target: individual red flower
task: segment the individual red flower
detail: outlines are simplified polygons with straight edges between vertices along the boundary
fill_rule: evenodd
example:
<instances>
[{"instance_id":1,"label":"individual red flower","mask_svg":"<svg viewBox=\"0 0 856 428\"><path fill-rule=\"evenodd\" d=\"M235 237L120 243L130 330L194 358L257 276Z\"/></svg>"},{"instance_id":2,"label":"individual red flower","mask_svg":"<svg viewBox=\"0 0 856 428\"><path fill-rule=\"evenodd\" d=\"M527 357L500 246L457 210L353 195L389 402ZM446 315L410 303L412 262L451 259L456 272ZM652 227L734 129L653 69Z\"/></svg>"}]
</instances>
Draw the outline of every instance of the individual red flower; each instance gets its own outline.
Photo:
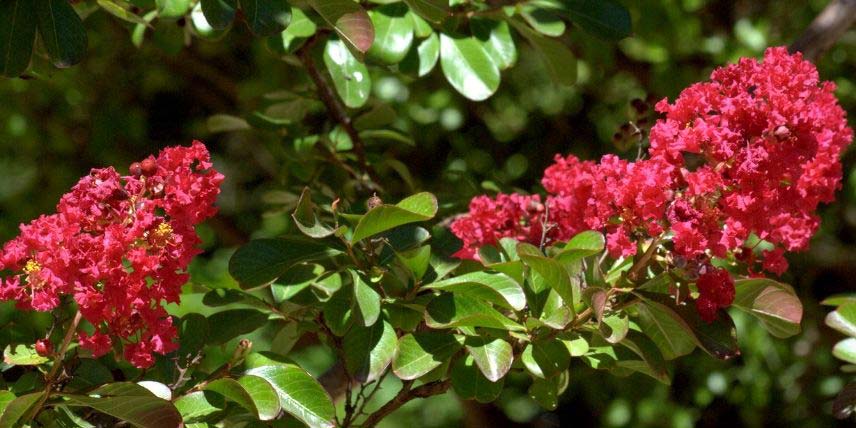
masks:
<instances>
[{"instance_id":1,"label":"individual red flower","mask_svg":"<svg viewBox=\"0 0 856 428\"><path fill-rule=\"evenodd\" d=\"M11 270L13 275L0 281L0 299L15 299L19 308L48 311L57 307L65 295L75 300L82 315L96 329L92 335L79 332L79 344L97 357L110 351L116 338L125 347L128 360L138 367L147 367L153 363L152 353L165 354L177 349L175 328L162 303L178 302L181 287L189 279L186 270L192 258L200 252L194 226L217 212L214 206L223 176L213 169L208 151L201 142L196 141L189 147L172 147L131 166L130 175L122 176L113 168L94 169L59 200L56 214L41 217L26 225L21 225L21 235L4 245L0 255L0 268Z\"/></svg>"}]
</instances>

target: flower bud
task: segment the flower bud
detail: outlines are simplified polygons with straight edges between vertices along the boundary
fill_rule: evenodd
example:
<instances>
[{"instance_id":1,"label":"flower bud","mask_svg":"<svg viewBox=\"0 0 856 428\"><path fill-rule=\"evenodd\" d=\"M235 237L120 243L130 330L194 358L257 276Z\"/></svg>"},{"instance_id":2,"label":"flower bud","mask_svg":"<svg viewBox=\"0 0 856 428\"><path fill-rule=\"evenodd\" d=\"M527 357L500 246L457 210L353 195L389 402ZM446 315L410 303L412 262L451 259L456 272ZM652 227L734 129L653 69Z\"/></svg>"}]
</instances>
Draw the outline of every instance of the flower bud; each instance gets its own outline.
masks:
<instances>
[{"instance_id":1,"label":"flower bud","mask_svg":"<svg viewBox=\"0 0 856 428\"><path fill-rule=\"evenodd\" d=\"M52 355L54 350L52 342L48 339L40 339L36 341L36 342L34 347L39 356L46 357Z\"/></svg>"},{"instance_id":2,"label":"flower bud","mask_svg":"<svg viewBox=\"0 0 856 428\"><path fill-rule=\"evenodd\" d=\"M154 159L149 158L144 160L140 163L141 169L142 174L147 177L153 176L157 171L157 165Z\"/></svg>"},{"instance_id":3,"label":"flower bud","mask_svg":"<svg viewBox=\"0 0 856 428\"><path fill-rule=\"evenodd\" d=\"M129 173L134 177L138 177L142 175L142 168L140 163L139 162L135 162L130 165L129 169Z\"/></svg>"}]
</instances>

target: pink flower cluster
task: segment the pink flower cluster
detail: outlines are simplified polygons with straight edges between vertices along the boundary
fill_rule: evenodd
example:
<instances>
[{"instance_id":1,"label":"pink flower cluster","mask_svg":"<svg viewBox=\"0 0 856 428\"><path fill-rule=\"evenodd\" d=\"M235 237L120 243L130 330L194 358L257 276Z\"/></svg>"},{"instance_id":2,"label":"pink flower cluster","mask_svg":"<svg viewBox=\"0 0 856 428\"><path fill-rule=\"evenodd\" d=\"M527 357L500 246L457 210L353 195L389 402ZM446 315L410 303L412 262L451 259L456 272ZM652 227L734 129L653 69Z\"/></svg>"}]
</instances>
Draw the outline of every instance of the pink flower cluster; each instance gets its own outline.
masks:
<instances>
[{"instance_id":1,"label":"pink flower cluster","mask_svg":"<svg viewBox=\"0 0 856 428\"><path fill-rule=\"evenodd\" d=\"M150 367L154 362L153 353L165 354L177 349L175 328L170 317L162 306L162 302L178 302L181 287L188 279L186 269L192 258L200 252L194 226L216 213L215 203L223 176L213 169L207 149L201 142L196 141L189 147L165 148L159 155L131 165L131 175L122 176L112 168L94 169L60 199L56 214L46 215L20 227L20 235L3 246L0 256L0 268L11 271L12 275L0 281L0 300L16 300L19 308L49 311L60 305L62 296L72 296L84 318L95 327L93 333L78 332L78 343L98 357L110 351L116 338L123 344L125 358L137 367Z\"/></svg>"},{"instance_id":2,"label":"pink flower cluster","mask_svg":"<svg viewBox=\"0 0 856 428\"><path fill-rule=\"evenodd\" d=\"M541 238L541 224L546 224L548 242L565 240L585 229L601 230L606 234L608 251L614 257L635 255L639 240L662 236L670 237L675 254L703 261L713 256L752 252L742 247L751 233L773 244L775 249L764 254L761 268L780 275L788 268L783 252L804 250L818 226L817 205L832 201L842 178L840 155L852 140L852 130L847 126L846 115L834 96L834 83L820 81L816 68L799 54L789 55L785 48L769 48L761 61L743 58L736 64L713 71L710 81L695 84L684 90L673 105L662 99L655 108L666 115L651 128L649 158L631 162L607 154L598 163L557 155L555 164L546 169L542 183L548 193L544 210L530 212L506 201L540 200L534 196L500 195L494 200L479 196L472 201L469 214L452 224L452 230L464 243L458 257L476 258L479 247L494 244L505 235L536 244Z\"/></svg>"}]
</instances>

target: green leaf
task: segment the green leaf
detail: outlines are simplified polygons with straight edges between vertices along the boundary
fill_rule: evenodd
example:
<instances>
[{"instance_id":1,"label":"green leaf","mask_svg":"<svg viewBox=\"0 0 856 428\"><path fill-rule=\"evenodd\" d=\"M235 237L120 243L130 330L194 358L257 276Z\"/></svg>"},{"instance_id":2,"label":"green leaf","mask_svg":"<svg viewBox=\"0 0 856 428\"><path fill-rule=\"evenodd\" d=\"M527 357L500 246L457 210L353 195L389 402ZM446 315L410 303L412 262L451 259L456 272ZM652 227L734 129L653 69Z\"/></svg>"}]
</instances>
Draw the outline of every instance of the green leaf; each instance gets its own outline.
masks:
<instances>
[{"instance_id":1,"label":"green leaf","mask_svg":"<svg viewBox=\"0 0 856 428\"><path fill-rule=\"evenodd\" d=\"M655 344L647 337L643 334L639 332L631 330L625 338L618 344L622 347L626 348L641 359L637 361L622 358L626 354L619 349L616 354L619 359L615 364L619 367L624 367L651 377L667 385L671 383L665 363L661 354Z\"/></svg>"},{"instance_id":2,"label":"green leaf","mask_svg":"<svg viewBox=\"0 0 856 428\"><path fill-rule=\"evenodd\" d=\"M561 85L570 86L576 83L577 75L577 68L576 59L570 49L558 40L547 38L528 28L528 27L516 20L511 21L516 30L528 40L539 54L544 62L551 79L556 83Z\"/></svg>"},{"instance_id":3,"label":"green leaf","mask_svg":"<svg viewBox=\"0 0 856 428\"><path fill-rule=\"evenodd\" d=\"M257 418L261 417L260 413L252 396L248 392L245 386L238 381L230 378L220 378L212 381L204 386L203 390L213 392L222 395L223 397L236 403L253 414Z\"/></svg>"},{"instance_id":4,"label":"green leaf","mask_svg":"<svg viewBox=\"0 0 856 428\"><path fill-rule=\"evenodd\" d=\"M543 408L549 411L552 411L556 409L558 405L558 383L562 377L554 377L556 378L546 379L534 378L533 381L528 390L529 396ZM566 376L564 372L562 376Z\"/></svg>"},{"instance_id":5,"label":"green leaf","mask_svg":"<svg viewBox=\"0 0 856 428\"><path fill-rule=\"evenodd\" d=\"M457 35L441 34L440 39L440 60L442 71L452 87L468 99L475 101L483 101L496 92L500 83L500 74L499 69L480 41L473 37L466 37Z\"/></svg>"},{"instance_id":6,"label":"green leaf","mask_svg":"<svg viewBox=\"0 0 856 428\"><path fill-rule=\"evenodd\" d=\"M341 337L346 333L353 323L353 311L352 307L353 303L352 294L350 287L345 286L331 296L325 305L323 311L323 315L325 323L330 330L336 335Z\"/></svg>"},{"instance_id":7,"label":"green leaf","mask_svg":"<svg viewBox=\"0 0 856 428\"><path fill-rule=\"evenodd\" d=\"M234 338L251 333L267 323L268 317L265 313L251 309L235 309L216 313L208 317L209 332L208 343L217 345L225 343Z\"/></svg>"},{"instance_id":8,"label":"green leaf","mask_svg":"<svg viewBox=\"0 0 856 428\"><path fill-rule=\"evenodd\" d=\"M335 428L335 409L329 396L323 388L315 379L299 366L292 364L280 364L282 365L265 366L254 368L248 371L248 375L260 377L270 383L279 397L282 409L306 424L313 428Z\"/></svg>"},{"instance_id":9,"label":"green leaf","mask_svg":"<svg viewBox=\"0 0 856 428\"><path fill-rule=\"evenodd\" d=\"M269 382L260 377L250 375L246 375L238 379L238 383L243 387L246 393L250 396L257 411L257 417L263 421L272 420L276 418L280 412L281 406L277 392Z\"/></svg>"},{"instance_id":10,"label":"green leaf","mask_svg":"<svg viewBox=\"0 0 856 428\"><path fill-rule=\"evenodd\" d=\"M212 133L231 132L253 129L245 119L239 117L225 114L216 114L211 116L207 119L206 124L208 131Z\"/></svg>"},{"instance_id":11,"label":"green leaf","mask_svg":"<svg viewBox=\"0 0 856 428\"><path fill-rule=\"evenodd\" d=\"M415 13L431 22L440 23L450 15L449 4L449 0L403 0Z\"/></svg>"},{"instance_id":12,"label":"green leaf","mask_svg":"<svg viewBox=\"0 0 856 428\"><path fill-rule=\"evenodd\" d=\"M36 21L35 16L31 11L31 0L7 0L0 2L0 75L8 77L16 77L23 73L29 65L35 38Z\"/></svg>"},{"instance_id":13,"label":"green leaf","mask_svg":"<svg viewBox=\"0 0 856 428\"><path fill-rule=\"evenodd\" d=\"M237 0L201 0L201 7L204 17L211 27L217 30L222 30L228 28L234 20L236 14L237 4Z\"/></svg>"},{"instance_id":14,"label":"green leaf","mask_svg":"<svg viewBox=\"0 0 856 428\"><path fill-rule=\"evenodd\" d=\"M444 293L432 299L426 308L426 323L430 328L476 327L484 327L515 331L524 330L523 326L506 317L481 298L467 293L457 292L455 293Z\"/></svg>"},{"instance_id":15,"label":"green leaf","mask_svg":"<svg viewBox=\"0 0 856 428\"><path fill-rule=\"evenodd\" d=\"M156 2L160 18L180 18L189 12L191 7L191 0L156 0Z\"/></svg>"},{"instance_id":16,"label":"green leaf","mask_svg":"<svg viewBox=\"0 0 856 428\"><path fill-rule=\"evenodd\" d=\"M208 322L206 317L198 313L188 313L181 318L178 325L180 341L179 355L193 355L202 350L207 342L209 333Z\"/></svg>"},{"instance_id":17,"label":"green leaf","mask_svg":"<svg viewBox=\"0 0 856 428\"><path fill-rule=\"evenodd\" d=\"M50 359L42 356L37 353L32 345L29 346L21 344L17 344L13 349L12 345L7 345L4 351L4 362L9 365L26 366L33 366L43 364L51 360Z\"/></svg>"},{"instance_id":18,"label":"green leaf","mask_svg":"<svg viewBox=\"0 0 856 428\"><path fill-rule=\"evenodd\" d=\"M395 205L384 204L373 208L361 217L354 230L351 242L356 243L366 238L402 225L429 220L436 215L438 206L436 197L430 193L424 192L407 197Z\"/></svg>"},{"instance_id":19,"label":"green leaf","mask_svg":"<svg viewBox=\"0 0 856 428\"><path fill-rule=\"evenodd\" d=\"M333 81L335 89L346 106L353 108L360 108L367 102L371 89L371 78L365 65L356 59L341 40L331 39L327 41L324 52L323 59Z\"/></svg>"},{"instance_id":20,"label":"green leaf","mask_svg":"<svg viewBox=\"0 0 856 428\"><path fill-rule=\"evenodd\" d=\"M531 343L527 345L520 357L524 365L531 374L536 377L549 379L559 375L569 367L571 357L567 346L558 339Z\"/></svg>"},{"instance_id":21,"label":"green leaf","mask_svg":"<svg viewBox=\"0 0 856 428\"><path fill-rule=\"evenodd\" d=\"M440 53L440 40L436 33L432 32L430 36L421 42L417 48L418 62L418 68L417 75L420 77L424 77L432 71L438 62Z\"/></svg>"},{"instance_id":22,"label":"green leaf","mask_svg":"<svg viewBox=\"0 0 856 428\"><path fill-rule=\"evenodd\" d=\"M631 32L631 18L629 12L621 5L613 0L561 0L571 18L572 22L588 32L600 38L610 40L617 40L629 36Z\"/></svg>"},{"instance_id":23,"label":"green leaf","mask_svg":"<svg viewBox=\"0 0 856 428\"><path fill-rule=\"evenodd\" d=\"M542 256L526 254L521 252L519 256L532 270L542 277L546 284L556 291L565 302L570 305L576 304L581 298L578 281L572 280L566 268L556 260Z\"/></svg>"},{"instance_id":24,"label":"green leaf","mask_svg":"<svg viewBox=\"0 0 856 428\"><path fill-rule=\"evenodd\" d=\"M81 61L86 51L88 42L86 31L80 18L67 0L42 0L33 2L32 6L36 13L38 27L42 42L50 57L53 64L59 68L65 68L74 65Z\"/></svg>"},{"instance_id":25,"label":"green leaf","mask_svg":"<svg viewBox=\"0 0 856 428\"><path fill-rule=\"evenodd\" d=\"M856 303L848 303L841 306L826 316L825 321L826 325L844 334L852 337L856 337Z\"/></svg>"},{"instance_id":26,"label":"green leaf","mask_svg":"<svg viewBox=\"0 0 856 428\"><path fill-rule=\"evenodd\" d=\"M825 305L834 306L838 306L850 303L856 303L856 293L845 293L831 296L823 300L821 304Z\"/></svg>"},{"instance_id":27,"label":"green leaf","mask_svg":"<svg viewBox=\"0 0 856 428\"><path fill-rule=\"evenodd\" d=\"M472 399L484 403L488 403L497 399L502 391L504 384L504 379L501 379L497 382L492 382L483 375L476 365L472 356L468 355L464 358L459 358L452 368L451 375L452 385L456 393L463 399Z\"/></svg>"},{"instance_id":28,"label":"green leaf","mask_svg":"<svg viewBox=\"0 0 856 428\"><path fill-rule=\"evenodd\" d=\"M243 11L245 20L251 31L258 37L269 36L281 32L288 26L291 19L291 8L286 0L241 0L241 7Z\"/></svg>"},{"instance_id":29,"label":"green leaf","mask_svg":"<svg viewBox=\"0 0 856 428\"><path fill-rule=\"evenodd\" d=\"M835 357L844 361L851 364L856 364L856 338L849 338L838 342L833 348L832 353Z\"/></svg>"},{"instance_id":30,"label":"green leaf","mask_svg":"<svg viewBox=\"0 0 856 428\"><path fill-rule=\"evenodd\" d=\"M517 60L517 50L513 39L510 32L508 23L503 21L479 18L474 18L470 20L470 26L473 36L481 42L487 52L501 71L512 66Z\"/></svg>"},{"instance_id":31,"label":"green leaf","mask_svg":"<svg viewBox=\"0 0 856 428\"><path fill-rule=\"evenodd\" d=\"M125 3L118 2L114 0L97 0L97 4L104 10L114 16L125 21L132 23L144 25L148 25L148 22L131 11L129 6Z\"/></svg>"},{"instance_id":32,"label":"green leaf","mask_svg":"<svg viewBox=\"0 0 856 428\"><path fill-rule=\"evenodd\" d=\"M398 259L410 270L413 275L415 280L418 281L424 276L428 269L431 255L431 249L430 245L426 245L417 248L396 254Z\"/></svg>"},{"instance_id":33,"label":"green leaf","mask_svg":"<svg viewBox=\"0 0 856 428\"><path fill-rule=\"evenodd\" d=\"M38 405L44 397L44 392L41 391L24 395L15 398L6 404L0 417L0 427L9 428L18 426L22 423L30 420L38 409Z\"/></svg>"},{"instance_id":34,"label":"green leaf","mask_svg":"<svg viewBox=\"0 0 856 428\"><path fill-rule=\"evenodd\" d=\"M375 29L375 38L371 47L367 52L369 57L386 64L397 64L404 58L411 46L413 39L413 20L407 15L408 7L403 3L398 2L382 5L368 12Z\"/></svg>"},{"instance_id":35,"label":"green leaf","mask_svg":"<svg viewBox=\"0 0 856 428\"><path fill-rule=\"evenodd\" d=\"M372 382L380 377L386 370L394 358L397 342L397 338L394 328L387 320L382 320L369 327L361 327L352 329L344 338L343 344L346 366L354 378L362 383Z\"/></svg>"},{"instance_id":36,"label":"green leaf","mask_svg":"<svg viewBox=\"0 0 856 428\"><path fill-rule=\"evenodd\" d=\"M172 390L166 385L162 383L154 381L140 381L136 384L143 387L149 391L155 396L164 400L170 401L173 397Z\"/></svg>"},{"instance_id":37,"label":"green leaf","mask_svg":"<svg viewBox=\"0 0 856 428\"><path fill-rule=\"evenodd\" d=\"M492 382L496 382L504 377L511 367L513 359L513 350L511 345L506 341L499 338L471 337L466 340L465 346L468 352L485 377Z\"/></svg>"},{"instance_id":38,"label":"green leaf","mask_svg":"<svg viewBox=\"0 0 856 428\"><path fill-rule=\"evenodd\" d=\"M316 208L311 198L311 190L306 186L301 194L294 212L292 213L292 217L300 231L311 238L321 238L329 236L333 234L335 230L324 224L319 220L316 212Z\"/></svg>"},{"instance_id":39,"label":"green leaf","mask_svg":"<svg viewBox=\"0 0 856 428\"><path fill-rule=\"evenodd\" d=\"M476 271L425 285L424 288L453 292L464 292L472 296L484 299L500 306L521 310L526 306L526 297L522 287L513 278L501 273L493 273Z\"/></svg>"},{"instance_id":40,"label":"green leaf","mask_svg":"<svg viewBox=\"0 0 856 428\"><path fill-rule=\"evenodd\" d=\"M127 422L133 426L140 428L178 427L182 422L181 415L172 403L155 396L147 389L133 383L124 382L105 385L92 391L88 395L65 395L68 406L85 406Z\"/></svg>"},{"instance_id":41,"label":"green leaf","mask_svg":"<svg viewBox=\"0 0 856 428\"><path fill-rule=\"evenodd\" d=\"M370 326L376 323L381 311L381 297L363 277L357 271L349 270L352 278L356 312L362 320L364 326Z\"/></svg>"},{"instance_id":42,"label":"green leaf","mask_svg":"<svg viewBox=\"0 0 856 428\"><path fill-rule=\"evenodd\" d=\"M332 26L341 38L349 47L360 53L366 53L371 46L375 37L374 29L371 19L363 8L352 0L309 0L309 3L328 24Z\"/></svg>"},{"instance_id":43,"label":"green leaf","mask_svg":"<svg viewBox=\"0 0 856 428\"><path fill-rule=\"evenodd\" d=\"M10 391L2 390L0 393L0 415L2 415L8 404L16 398L15 394Z\"/></svg>"},{"instance_id":44,"label":"green leaf","mask_svg":"<svg viewBox=\"0 0 856 428\"><path fill-rule=\"evenodd\" d=\"M180 397L174 402L175 407L181 415L182 419L185 423L200 422L205 417L224 409L225 404L222 398L210 392L202 391L195 391Z\"/></svg>"},{"instance_id":45,"label":"green leaf","mask_svg":"<svg viewBox=\"0 0 856 428\"><path fill-rule=\"evenodd\" d=\"M556 257L560 262L567 263L576 261L586 257L600 253L604 250L605 242L604 235L596 231L585 231L576 235L563 247L561 252Z\"/></svg>"},{"instance_id":46,"label":"green leaf","mask_svg":"<svg viewBox=\"0 0 856 428\"><path fill-rule=\"evenodd\" d=\"M428 373L432 370L440 366L455 354L461 347L461 340L453 334L438 332L418 332L402 336L399 340L395 356L392 363L392 370L401 380L414 380Z\"/></svg>"},{"instance_id":47,"label":"green leaf","mask_svg":"<svg viewBox=\"0 0 856 428\"><path fill-rule=\"evenodd\" d=\"M240 284L243 289L251 288L270 283L282 275L290 268L298 263L329 258L342 253L337 249L331 248L322 241L293 237L286 238L264 239L253 240L237 250L230 260L229 265L229 272Z\"/></svg>"},{"instance_id":48,"label":"green leaf","mask_svg":"<svg viewBox=\"0 0 856 428\"><path fill-rule=\"evenodd\" d=\"M522 7L521 15L528 24L539 33L549 37L557 37L562 35L565 31L566 25L557 14L550 10L529 4Z\"/></svg>"},{"instance_id":49,"label":"green leaf","mask_svg":"<svg viewBox=\"0 0 856 428\"><path fill-rule=\"evenodd\" d=\"M608 343L614 344L622 341L626 336L629 330L629 318L617 314L604 317L600 329Z\"/></svg>"},{"instance_id":50,"label":"green leaf","mask_svg":"<svg viewBox=\"0 0 856 428\"><path fill-rule=\"evenodd\" d=\"M766 278L735 280L736 293L733 306L747 312L760 320L763 327L775 337L784 338L790 337L799 333L803 310L802 305L793 288L788 285Z\"/></svg>"},{"instance_id":51,"label":"green leaf","mask_svg":"<svg viewBox=\"0 0 856 428\"><path fill-rule=\"evenodd\" d=\"M690 327L684 319L667 306L653 301L647 300L637 305L639 316L639 324L643 332L654 341L665 359L670 360L690 353L696 346L695 338Z\"/></svg>"},{"instance_id":52,"label":"green leaf","mask_svg":"<svg viewBox=\"0 0 856 428\"><path fill-rule=\"evenodd\" d=\"M727 312L723 310L718 311L717 318L711 322L703 321L694 306L686 305L676 306L673 298L660 295L646 295L647 299L656 301L663 305L667 306L677 313L686 323L692 332L697 345L710 355L723 360L727 360L740 355L736 334L736 328L733 321Z\"/></svg>"}]
</instances>

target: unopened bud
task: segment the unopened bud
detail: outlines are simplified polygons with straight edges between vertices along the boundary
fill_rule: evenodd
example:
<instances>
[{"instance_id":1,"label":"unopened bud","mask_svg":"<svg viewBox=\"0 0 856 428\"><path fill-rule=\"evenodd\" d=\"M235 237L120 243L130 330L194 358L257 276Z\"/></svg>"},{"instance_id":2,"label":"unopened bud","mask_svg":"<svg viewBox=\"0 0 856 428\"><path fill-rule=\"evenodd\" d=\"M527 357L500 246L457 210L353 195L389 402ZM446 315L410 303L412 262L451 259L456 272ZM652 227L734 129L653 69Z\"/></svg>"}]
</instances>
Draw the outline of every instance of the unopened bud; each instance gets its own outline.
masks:
<instances>
[{"instance_id":1,"label":"unopened bud","mask_svg":"<svg viewBox=\"0 0 856 428\"><path fill-rule=\"evenodd\" d=\"M144 160L140 163L142 175L149 177L154 175L157 171L157 164L153 159L149 158Z\"/></svg>"},{"instance_id":2,"label":"unopened bud","mask_svg":"<svg viewBox=\"0 0 856 428\"><path fill-rule=\"evenodd\" d=\"M367 200L367 208L370 210L383 204L383 201L378 197L376 193L374 195Z\"/></svg>"},{"instance_id":3,"label":"unopened bud","mask_svg":"<svg viewBox=\"0 0 856 428\"><path fill-rule=\"evenodd\" d=\"M130 175L135 176L133 177L138 177L142 175L142 168L140 163L139 162L135 162L130 165L129 170Z\"/></svg>"}]
</instances>

